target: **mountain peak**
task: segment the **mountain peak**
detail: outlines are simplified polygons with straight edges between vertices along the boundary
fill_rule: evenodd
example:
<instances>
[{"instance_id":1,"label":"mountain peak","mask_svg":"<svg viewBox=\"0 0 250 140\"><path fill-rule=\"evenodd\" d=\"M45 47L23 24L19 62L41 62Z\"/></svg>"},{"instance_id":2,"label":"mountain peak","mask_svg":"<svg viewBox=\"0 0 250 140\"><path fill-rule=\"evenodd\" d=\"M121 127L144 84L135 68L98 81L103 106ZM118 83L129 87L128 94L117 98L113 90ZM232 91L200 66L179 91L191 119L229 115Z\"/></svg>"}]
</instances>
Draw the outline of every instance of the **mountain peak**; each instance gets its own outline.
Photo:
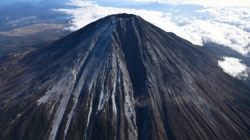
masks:
<instances>
[{"instance_id":1,"label":"mountain peak","mask_svg":"<svg viewBox=\"0 0 250 140\"><path fill-rule=\"evenodd\" d=\"M210 54L172 33L168 33L142 19L138 22L138 16L127 14L118 14L109 16L92 23L68 36L34 51L29 54L13 68L14 75L0 87L0 98L1 102L0 109L0 139L8 138L19 139L112 139L137 139L141 140L154 139L160 140L173 139L250 139L250 117L249 107L250 97L250 89L243 83L224 73L217 65L216 59ZM103 20L110 18L128 19L132 20ZM21 132L14 136L11 134Z\"/></svg>"},{"instance_id":2,"label":"mountain peak","mask_svg":"<svg viewBox=\"0 0 250 140\"><path fill-rule=\"evenodd\" d=\"M122 18L125 19L123 18L127 19L125 18L139 17L133 14L122 13L120 14L115 14L107 16L108 17Z\"/></svg>"}]
</instances>

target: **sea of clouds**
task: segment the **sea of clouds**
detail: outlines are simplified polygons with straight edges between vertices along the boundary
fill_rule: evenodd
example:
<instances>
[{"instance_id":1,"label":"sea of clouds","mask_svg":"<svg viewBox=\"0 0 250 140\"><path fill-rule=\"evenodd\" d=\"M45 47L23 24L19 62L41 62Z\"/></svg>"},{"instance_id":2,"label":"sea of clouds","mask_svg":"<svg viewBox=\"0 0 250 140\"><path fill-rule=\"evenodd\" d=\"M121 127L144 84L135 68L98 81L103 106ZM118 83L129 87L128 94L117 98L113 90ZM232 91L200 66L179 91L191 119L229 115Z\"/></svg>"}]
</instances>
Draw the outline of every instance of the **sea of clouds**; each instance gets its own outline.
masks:
<instances>
[{"instance_id":1,"label":"sea of clouds","mask_svg":"<svg viewBox=\"0 0 250 140\"><path fill-rule=\"evenodd\" d=\"M129 8L129 5L125 8L109 5L102 6L95 1L71 0L70 5L78 6L77 8L71 9L60 9L58 10L72 15L71 26L67 29L74 31L79 29L90 23L108 15L120 13L125 13L134 14L140 16L146 20L168 32L172 32L181 37L197 45L202 45L207 42L211 42L229 47L247 57L250 51L250 0L241 0L241 2L234 0L227 1L225 0L212 0L208 1L198 0L138 0L130 1L131 5L135 4L137 5L141 3L150 5L153 2L162 3L165 5L172 5L173 7L168 12L156 10L142 9L138 6L137 8ZM223 61L219 61L219 66L222 67L225 72L235 77L244 76L248 76L247 71L248 67L236 58L229 59L229 57L224 57ZM193 5L198 5L203 8L189 8ZM186 14L191 13L193 14Z\"/></svg>"}]
</instances>

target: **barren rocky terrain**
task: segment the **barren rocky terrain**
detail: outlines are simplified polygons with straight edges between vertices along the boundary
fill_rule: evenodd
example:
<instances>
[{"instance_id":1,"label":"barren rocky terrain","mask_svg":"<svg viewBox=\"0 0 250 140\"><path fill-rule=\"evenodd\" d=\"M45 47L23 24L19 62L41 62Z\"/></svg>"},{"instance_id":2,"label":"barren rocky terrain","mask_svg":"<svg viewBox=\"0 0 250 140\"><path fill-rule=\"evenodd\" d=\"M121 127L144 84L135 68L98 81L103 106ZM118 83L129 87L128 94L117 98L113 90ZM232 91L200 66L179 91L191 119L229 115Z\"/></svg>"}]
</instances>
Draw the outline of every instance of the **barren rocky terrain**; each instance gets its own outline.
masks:
<instances>
[{"instance_id":1,"label":"barren rocky terrain","mask_svg":"<svg viewBox=\"0 0 250 140\"><path fill-rule=\"evenodd\" d=\"M57 41L46 45L27 54L19 55L20 60L13 63L0 84L0 139L21 139L30 140L39 139L43 140L66 139L70 140L91 139L137 139L141 140L154 139L160 140L187 139L250 139L250 87L241 81L223 72L218 66L216 56L202 47L196 46L172 33L166 32L135 15L121 14L109 16L92 23L81 29Z\"/></svg>"}]
</instances>

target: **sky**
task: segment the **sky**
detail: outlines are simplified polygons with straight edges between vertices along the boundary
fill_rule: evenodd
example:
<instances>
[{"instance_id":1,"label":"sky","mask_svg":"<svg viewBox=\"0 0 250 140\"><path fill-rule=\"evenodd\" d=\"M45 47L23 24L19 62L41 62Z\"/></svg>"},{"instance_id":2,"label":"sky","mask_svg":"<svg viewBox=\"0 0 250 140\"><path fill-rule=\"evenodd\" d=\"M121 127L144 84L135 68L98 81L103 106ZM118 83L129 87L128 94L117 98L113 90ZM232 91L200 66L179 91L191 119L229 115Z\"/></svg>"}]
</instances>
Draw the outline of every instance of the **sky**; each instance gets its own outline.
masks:
<instances>
[{"instance_id":1,"label":"sky","mask_svg":"<svg viewBox=\"0 0 250 140\"><path fill-rule=\"evenodd\" d=\"M111 14L125 13L134 14L140 16L146 20L168 32L172 32L196 45L202 45L208 42L212 42L221 45L226 46L238 52L247 58L250 53L250 0L120 0L118 3L117 0L93 0L89 1L85 0L68 0L67 4L77 6L77 8L71 9L57 9L57 10L72 15L71 26L67 30L75 31L94 21ZM221 68L230 75L236 77L248 77L249 68L238 58L232 58L225 56L218 63ZM30 0L35 1L37 0Z\"/></svg>"}]
</instances>

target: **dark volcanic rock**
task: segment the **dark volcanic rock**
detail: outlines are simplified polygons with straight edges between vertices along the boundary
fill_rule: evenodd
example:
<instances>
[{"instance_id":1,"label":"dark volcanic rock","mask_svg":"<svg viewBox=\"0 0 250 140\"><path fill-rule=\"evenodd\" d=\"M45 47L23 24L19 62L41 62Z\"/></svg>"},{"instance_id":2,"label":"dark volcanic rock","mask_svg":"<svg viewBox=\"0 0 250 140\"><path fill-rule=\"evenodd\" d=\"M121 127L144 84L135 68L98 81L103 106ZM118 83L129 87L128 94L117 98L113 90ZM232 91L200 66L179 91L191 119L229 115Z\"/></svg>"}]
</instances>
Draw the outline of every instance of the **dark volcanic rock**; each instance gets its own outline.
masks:
<instances>
[{"instance_id":1,"label":"dark volcanic rock","mask_svg":"<svg viewBox=\"0 0 250 140\"><path fill-rule=\"evenodd\" d=\"M65 139L69 140L86 139L137 139L142 140L153 139L157 140L180 139L250 139L250 88L240 81L222 72L213 56L204 51L202 47L197 47L173 34L165 32L137 16L124 14L112 15L99 20L58 41L43 47L25 56L13 69L18 69L13 76L0 85L0 139L51 139Z\"/></svg>"}]
</instances>

